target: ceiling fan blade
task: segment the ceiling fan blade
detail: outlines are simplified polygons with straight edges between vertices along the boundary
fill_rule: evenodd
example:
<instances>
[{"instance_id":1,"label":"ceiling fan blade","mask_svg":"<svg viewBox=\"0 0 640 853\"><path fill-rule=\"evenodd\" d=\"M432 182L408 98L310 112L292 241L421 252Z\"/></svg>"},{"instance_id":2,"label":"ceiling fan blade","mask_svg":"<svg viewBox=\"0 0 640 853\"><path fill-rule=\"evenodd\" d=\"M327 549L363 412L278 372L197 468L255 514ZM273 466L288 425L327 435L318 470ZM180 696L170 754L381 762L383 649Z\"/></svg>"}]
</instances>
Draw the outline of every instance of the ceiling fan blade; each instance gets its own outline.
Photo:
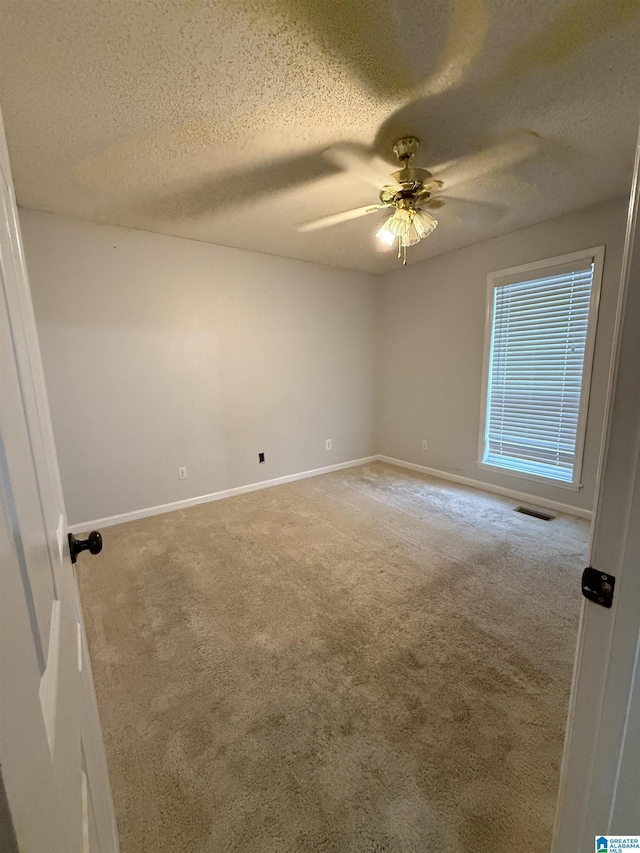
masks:
<instances>
[{"instance_id":1,"label":"ceiling fan blade","mask_svg":"<svg viewBox=\"0 0 640 853\"><path fill-rule=\"evenodd\" d=\"M298 225L297 230L303 232L311 231L342 223L357 218L376 212L390 206L379 203L365 206L326 216Z\"/></svg>"},{"instance_id":2,"label":"ceiling fan blade","mask_svg":"<svg viewBox=\"0 0 640 853\"><path fill-rule=\"evenodd\" d=\"M477 179L487 174L500 170L505 170L535 156L540 150L540 137L532 131L522 131L478 153L463 157L442 166L429 169L436 179L443 183L444 189L448 190L459 184Z\"/></svg>"},{"instance_id":3,"label":"ceiling fan blade","mask_svg":"<svg viewBox=\"0 0 640 853\"><path fill-rule=\"evenodd\" d=\"M370 153L365 146L355 143L344 142L336 144L325 150L322 155L332 164L347 172L355 173L361 179L378 190L384 186L393 182L391 175L393 167L380 158Z\"/></svg>"}]
</instances>

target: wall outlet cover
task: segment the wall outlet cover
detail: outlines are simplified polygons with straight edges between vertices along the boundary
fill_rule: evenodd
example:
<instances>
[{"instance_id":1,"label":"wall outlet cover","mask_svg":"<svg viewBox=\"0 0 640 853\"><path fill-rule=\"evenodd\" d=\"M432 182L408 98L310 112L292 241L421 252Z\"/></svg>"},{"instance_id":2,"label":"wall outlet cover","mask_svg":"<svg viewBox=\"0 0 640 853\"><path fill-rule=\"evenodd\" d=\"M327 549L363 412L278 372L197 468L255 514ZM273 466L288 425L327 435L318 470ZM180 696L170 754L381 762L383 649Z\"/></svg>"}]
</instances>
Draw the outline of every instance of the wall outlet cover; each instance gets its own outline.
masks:
<instances>
[{"instance_id":1,"label":"wall outlet cover","mask_svg":"<svg viewBox=\"0 0 640 853\"><path fill-rule=\"evenodd\" d=\"M327 438L325 442L326 449L327 451L331 451L332 449L332 440L331 438Z\"/></svg>"},{"instance_id":2,"label":"wall outlet cover","mask_svg":"<svg viewBox=\"0 0 640 853\"><path fill-rule=\"evenodd\" d=\"M422 440L422 450L424 451L428 450L428 444L427 440Z\"/></svg>"},{"instance_id":3,"label":"wall outlet cover","mask_svg":"<svg viewBox=\"0 0 640 853\"><path fill-rule=\"evenodd\" d=\"M179 479L186 479L187 477L187 470L186 466L182 466L184 467L179 467L178 472Z\"/></svg>"}]
</instances>

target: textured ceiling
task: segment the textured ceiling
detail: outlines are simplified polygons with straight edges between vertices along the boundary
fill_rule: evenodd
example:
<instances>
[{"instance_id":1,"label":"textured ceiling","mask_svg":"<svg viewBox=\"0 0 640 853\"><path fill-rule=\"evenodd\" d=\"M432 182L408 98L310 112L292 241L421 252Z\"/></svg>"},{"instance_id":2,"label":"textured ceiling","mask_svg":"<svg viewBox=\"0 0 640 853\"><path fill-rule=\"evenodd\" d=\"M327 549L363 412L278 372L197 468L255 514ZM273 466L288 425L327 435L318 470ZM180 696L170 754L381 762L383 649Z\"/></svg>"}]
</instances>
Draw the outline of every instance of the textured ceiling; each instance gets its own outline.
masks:
<instances>
[{"instance_id":1,"label":"textured ceiling","mask_svg":"<svg viewBox=\"0 0 640 853\"><path fill-rule=\"evenodd\" d=\"M540 152L528 161L456 187L457 194L508 206L501 218L466 217L444 206L437 231L408 252L410 263L628 192L637 129L640 82L640 0L363 0L0 0L0 92L19 203L23 206L340 266L382 273L398 265L393 251L381 251L374 237L381 213L319 231L299 234L294 225L313 218L377 201L376 192L354 173L333 168L319 152L344 139L361 144L393 163L392 142L408 132L421 137L419 165L438 165L509 138L514 131L529 129L540 135Z\"/></svg>"}]
</instances>

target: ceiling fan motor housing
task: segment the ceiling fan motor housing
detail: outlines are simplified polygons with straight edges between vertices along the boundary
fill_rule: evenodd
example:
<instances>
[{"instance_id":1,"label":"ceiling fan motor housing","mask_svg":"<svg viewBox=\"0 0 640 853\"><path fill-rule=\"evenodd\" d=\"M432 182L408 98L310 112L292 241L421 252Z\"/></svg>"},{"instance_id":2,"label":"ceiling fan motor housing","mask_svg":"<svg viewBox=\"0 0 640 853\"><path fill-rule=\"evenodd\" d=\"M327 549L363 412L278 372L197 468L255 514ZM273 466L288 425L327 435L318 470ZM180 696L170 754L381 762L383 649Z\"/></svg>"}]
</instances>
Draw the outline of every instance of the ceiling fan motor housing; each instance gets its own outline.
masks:
<instances>
[{"instance_id":1,"label":"ceiling fan motor housing","mask_svg":"<svg viewBox=\"0 0 640 853\"><path fill-rule=\"evenodd\" d=\"M431 172L425 169L410 165L417 151L419 144L418 138L413 136L406 136L397 140L393 147L395 153L402 167L392 174L395 184L384 186L380 193L381 202L386 205L393 205L406 208L412 207L419 203L428 201L432 193L438 191L441 187L441 183L435 180Z\"/></svg>"},{"instance_id":2,"label":"ceiling fan motor housing","mask_svg":"<svg viewBox=\"0 0 640 853\"><path fill-rule=\"evenodd\" d=\"M424 202L441 187L428 170L414 167L406 167L392 174L396 184L384 187L381 191L380 197L382 204L397 204L406 199L416 202Z\"/></svg>"}]
</instances>

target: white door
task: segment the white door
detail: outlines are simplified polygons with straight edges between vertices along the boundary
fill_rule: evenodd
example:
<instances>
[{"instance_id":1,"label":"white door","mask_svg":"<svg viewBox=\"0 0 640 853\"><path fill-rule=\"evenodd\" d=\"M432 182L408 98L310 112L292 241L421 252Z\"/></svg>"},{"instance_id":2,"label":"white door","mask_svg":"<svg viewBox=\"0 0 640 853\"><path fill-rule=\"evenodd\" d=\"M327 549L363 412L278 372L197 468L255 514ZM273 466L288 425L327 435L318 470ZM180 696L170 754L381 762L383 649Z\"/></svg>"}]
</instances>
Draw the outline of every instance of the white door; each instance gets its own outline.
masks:
<instances>
[{"instance_id":1,"label":"white door","mask_svg":"<svg viewBox=\"0 0 640 853\"><path fill-rule=\"evenodd\" d=\"M105 758L83 628L75 575L69 556L64 507L44 385L30 294L24 265L3 126L0 115L0 847L4 853L116 853L118 845Z\"/></svg>"},{"instance_id":2,"label":"white door","mask_svg":"<svg viewBox=\"0 0 640 853\"><path fill-rule=\"evenodd\" d=\"M616 362L611 376L607 434L599 478L590 552L591 566L616 578L611 610L587 601L583 607L566 739L553 848L554 853L591 853L596 836L640 836L640 331L640 183L640 148L639 144L633 181L623 268L623 287L619 306Z\"/></svg>"}]
</instances>

